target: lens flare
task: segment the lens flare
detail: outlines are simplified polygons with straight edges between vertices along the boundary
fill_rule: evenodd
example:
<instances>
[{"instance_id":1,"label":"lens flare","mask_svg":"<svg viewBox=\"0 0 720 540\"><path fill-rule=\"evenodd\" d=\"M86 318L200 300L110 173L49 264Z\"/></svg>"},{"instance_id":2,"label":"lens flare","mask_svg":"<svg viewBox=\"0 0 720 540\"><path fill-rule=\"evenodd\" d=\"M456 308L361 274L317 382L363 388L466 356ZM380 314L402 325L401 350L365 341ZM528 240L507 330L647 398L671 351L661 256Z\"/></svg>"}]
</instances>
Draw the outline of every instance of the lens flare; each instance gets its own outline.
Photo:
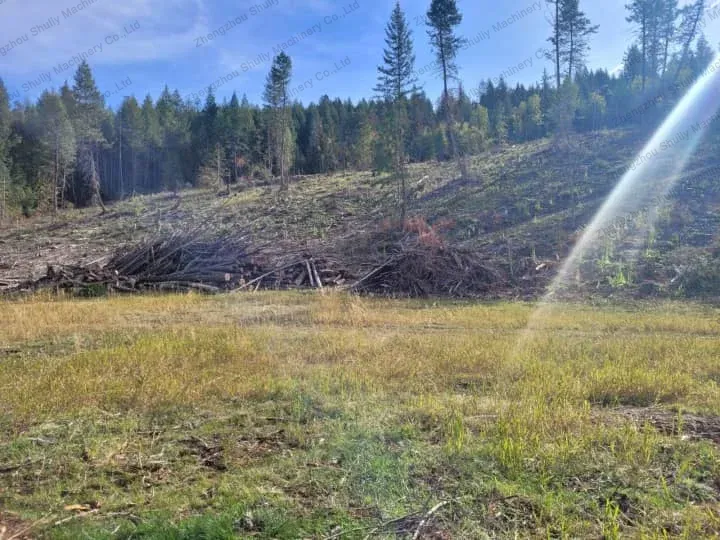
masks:
<instances>
[{"instance_id":1,"label":"lens flare","mask_svg":"<svg viewBox=\"0 0 720 540\"><path fill-rule=\"evenodd\" d=\"M653 216L679 178L681 173L709 126L720 117L720 54L715 59L684 96L632 163L629 169L609 196L586 229L549 287L543 300L530 319L528 330L536 329L545 318L552 301L558 298L561 292L581 281L581 264L588 254L597 248L603 232L622 219L644 210L648 211L650 218L642 229L647 231L653 224Z\"/></svg>"}]
</instances>

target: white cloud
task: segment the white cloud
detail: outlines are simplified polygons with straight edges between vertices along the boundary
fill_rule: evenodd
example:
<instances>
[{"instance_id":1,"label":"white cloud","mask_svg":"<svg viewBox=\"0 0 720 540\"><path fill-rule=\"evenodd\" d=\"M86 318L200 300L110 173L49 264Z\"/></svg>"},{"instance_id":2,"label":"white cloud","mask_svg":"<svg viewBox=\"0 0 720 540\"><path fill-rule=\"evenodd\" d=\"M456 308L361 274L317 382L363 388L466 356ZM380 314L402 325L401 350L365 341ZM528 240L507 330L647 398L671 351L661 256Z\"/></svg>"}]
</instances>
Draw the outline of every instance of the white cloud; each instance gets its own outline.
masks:
<instances>
[{"instance_id":1,"label":"white cloud","mask_svg":"<svg viewBox=\"0 0 720 540\"><path fill-rule=\"evenodd\" d=\"M195 38L206 31L203 0L176 0L170 3L163 0L68 0L35 0L26 3L21 0L11 0L3 7L0 19L0 46L5 48L4 55L0 54L0 70L16 74L32 74L48 70L80 53L95 48L95 53L89 61L94 65L141 62L170 58L185 53L195 45ZM11 45L10 40L23 39L19 45Z\"/></svg>"}]
</instances>

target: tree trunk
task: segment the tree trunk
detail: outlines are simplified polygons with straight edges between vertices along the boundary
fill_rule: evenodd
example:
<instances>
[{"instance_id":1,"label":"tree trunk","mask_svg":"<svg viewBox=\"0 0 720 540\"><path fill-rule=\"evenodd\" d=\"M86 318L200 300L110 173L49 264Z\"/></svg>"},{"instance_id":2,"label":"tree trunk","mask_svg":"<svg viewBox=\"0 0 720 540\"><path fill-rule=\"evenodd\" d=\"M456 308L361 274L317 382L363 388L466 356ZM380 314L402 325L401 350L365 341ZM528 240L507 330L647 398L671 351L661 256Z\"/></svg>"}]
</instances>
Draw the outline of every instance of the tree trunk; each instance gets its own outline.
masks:
<instances>
[{"instance_id":1,"label":"tree trunk","mask_svg":"<svg viewBox=\"0 0 720 540\"><path fill-rule=\"evenodd\" d=\"M644 91L646 87L647 58L647 15L644 7L643 6L642 25L642 54L643 58L642 65L642 90Z\"/></svg>"},{"instance_id":2,"label":"tree trunk","mask_svg":"<svg viewBox=\"0 0 720 540\"><path fill-rule=\"evenodd\" d=\"M131 148L131 179L132 177L131 184L131 198L136 196L136 189L137 177L136 179L137 171L137 159L136 152Z\"/></svg>"},{"instance_id":3,"label":"tree trunk","mask_svg":"<svg viewBox=\"0 0 720 540\"><path fill-rule=\"evenodd\" d=\"M5 218L6 212L6 193L7 185L6 174L4 164L0 163L0 222Z\"/></svg>"},{"instance_id":4,"label":"tree trunk","mask_svg":"<svg viewBox=\"0 0 720 540\"><path fill-rule=\"evenodd\" d=\"M401 226L404 226L407 212L407 196L406 177L405 173L403 136L401 120L401 106L399 97L396 96L395 107L395 146L396 168L396 173L399 177L400 181L400 199L401 221Z\"/></svg>"},{"instance_id":5,"label":"tree trunk","mask_svg":"<svg viewBox=\"0 0 720 540\"><path fill-rule=\"evenodd\" d=\"M59 187L58 183L59 171L59 135L56 133L55 150L54 168L53 183L53 213L57 215L58 205L58 191Z\"/></svg>"},{"instance_id":6,"label":"tree trunk","mask_svg":"<svg viewBox=\"0 0 720 540\"><path fill-rule=\"evenodd\" d=\"M84 166L86 175L88 175L89 179L92 201L92 203L100 206L104 214L107 210L102 199L99 178L93 148L89 146L84 151L86 156Z\"/></svg>"},{"instance_id":7,"label":"tree trunk","mask_svg":"<svg viewBox=\"0 0 720 540\"><path fill-rule=\"evenodd\" d=\"M461 176L463 179L467 177L467 167L463 158L458 151L457 143L454 131L454 119L450 107L448 84L447 59L443 44L443 40L439 39L443 76L443 85L444 91L443 95L447 127L448 137L450 142L452 157L457 160Z\"/></svg>"},{"instance_id":8,"label":"tree trunk","mask_svg":"<svg viewBox=\"0 0 720 540\"><path fill-rule=\"evenodd\" d=\"M575 48L574 41L574 30L571 24L569 31L569 37L570 41L569 54L568 77L572 83L572 73L574 65Z\"/></svg>"},{"instance_id":9,"label":"tree trunk","mask_svg":"<svg viewBox=\"0 0 720 540\"><path fill-rule=\"evenodd\" d=\"M122 200L124 197L124 188L123 165L123 141L122 132L123 134L122 119L119 132L120 139L119 146L119 169L120 199Z\"/></svg>"},{"instance_id":10,"label":"tree trunk","mask_svg":"<svg viewBox=\"0 0 720 540\"><path fill-rule=\"evenodd\" d=\"M556 9L555 12L555 52L556 60L555 58L556 68L556 77L558 92L561 86L561 74L560 51L560 0L555 0Z\"/></svg>"},{"instance_id":11,"label":"tree trunk","mask_svg":"<svg viewBox=\"0 0 720 540\"><path fill-rule=\"evenodd\" d=\"M63 162L62 173L62 181L60 191L60 206L64 208L65 204L65 194L67 187L67 164Z\"/></svg>"}]
</instances>

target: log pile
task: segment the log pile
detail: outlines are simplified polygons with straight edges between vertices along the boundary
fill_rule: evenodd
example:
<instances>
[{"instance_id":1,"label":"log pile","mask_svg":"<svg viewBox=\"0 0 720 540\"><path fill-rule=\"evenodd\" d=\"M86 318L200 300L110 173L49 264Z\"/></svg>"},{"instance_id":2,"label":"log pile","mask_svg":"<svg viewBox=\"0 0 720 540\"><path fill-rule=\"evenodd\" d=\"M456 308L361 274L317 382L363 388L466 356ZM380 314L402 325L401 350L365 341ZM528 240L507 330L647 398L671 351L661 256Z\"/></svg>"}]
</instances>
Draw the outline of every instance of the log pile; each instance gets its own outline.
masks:
<instances>
[{"instance_id":1,"label":"log pile","mask_svg":"<svg viewBox=\"0 0 720 540\"><path fill-rule=\"evenodd\" d=\"M92 265L88 267L67 266L49 267L46 276L35 282L21 284L19 289L53 288L59 290L69 290L77 294L89 294L110 291L128 293L154 290L219 292L235 288L260 271L252 260L255 252L244 239L227 236L214 236L198 232L178 233L145 242L129 250L121 250L104 266Z\"/></svg>"},{"instance_id":2,"label":"log pile","mask_svg":"<svg viewBox=\"0 0 720 540\"><path fill-rule=\"evenodd\" d=\"M176 233L164 238L153 239L125 252L119 253L109 261L105 269L113 271L115 275L130 278L134 288L170 290L205 289L225 290L234 288L256 275L261 269L254 262L253 258L258 252L258 248L252 248L250 243L243 238L226 235L216 236L201 232Z\"/></svg>"}]
</instances>

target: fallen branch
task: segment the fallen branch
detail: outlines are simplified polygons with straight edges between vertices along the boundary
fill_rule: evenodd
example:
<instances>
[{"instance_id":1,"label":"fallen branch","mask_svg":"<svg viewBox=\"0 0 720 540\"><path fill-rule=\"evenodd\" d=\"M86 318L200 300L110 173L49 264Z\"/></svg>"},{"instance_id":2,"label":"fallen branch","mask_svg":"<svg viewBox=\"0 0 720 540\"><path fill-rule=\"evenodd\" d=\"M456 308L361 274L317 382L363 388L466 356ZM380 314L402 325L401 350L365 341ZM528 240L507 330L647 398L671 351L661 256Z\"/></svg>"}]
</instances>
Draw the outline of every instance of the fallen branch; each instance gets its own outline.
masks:
<instances>
[{"instance_id":1,"label":"fallen branch","mask_svg":"<svg viewBox=\"0 0 720 540\"><path fill-rule=\"evenodd\" d=\"M378 273L385 269L390 263L393 259L388 259L385 263L380 266L376 268L361 279L347 288L350 290L355 290L362 284L371 278Z\"/></svg>"},{"instance_id":2,"label":"fallen branch","mask_svg":"<svg viewBox=\"0 0 720 540\"><path fill-rule=\"evenodd\" d=\"M85 512L79 513L68 517L58 521L54 523L54 526L59 526L63 524L67 523L76 519L87 517L91 515L99 513L99 508L95 508L97 509L92 509Z\"/></svg>"},{"instance_id":3,"label":"fallen branch","mask_svg":"<svg viewBox=\"0 0 720 540\"><path fill-rule=\"evenodd\" d=\"M279 268L274 269L251 281L246 283L239 287L232 292L238 292L246 289L279 272L286 270L295 266L299 263L297 261Z\"/></svg>"},{"instance_id":4,"label":"fallen branch","mask_svg":"<svg viewBox=\"0 0 720 540\"><path fill-rule=\"evenodd\" d=\"M445 506L451 503L453 501L444 501L437 504L431 509L428 511L420 522L414 535L412 540L418 540L423 529L435 513Z\"/></svg>"},{"instance_id":5,"label":"fallen branch","mask_svg":"<svg viewBox=\"0 0 720 540\"><path fill-rule=\"evenodd\" d=\"M40 462L40 460L30 460L19 464L0 466L0 474L5 474L10 473L35 464Z\"/></svg>"}]
</instances>

